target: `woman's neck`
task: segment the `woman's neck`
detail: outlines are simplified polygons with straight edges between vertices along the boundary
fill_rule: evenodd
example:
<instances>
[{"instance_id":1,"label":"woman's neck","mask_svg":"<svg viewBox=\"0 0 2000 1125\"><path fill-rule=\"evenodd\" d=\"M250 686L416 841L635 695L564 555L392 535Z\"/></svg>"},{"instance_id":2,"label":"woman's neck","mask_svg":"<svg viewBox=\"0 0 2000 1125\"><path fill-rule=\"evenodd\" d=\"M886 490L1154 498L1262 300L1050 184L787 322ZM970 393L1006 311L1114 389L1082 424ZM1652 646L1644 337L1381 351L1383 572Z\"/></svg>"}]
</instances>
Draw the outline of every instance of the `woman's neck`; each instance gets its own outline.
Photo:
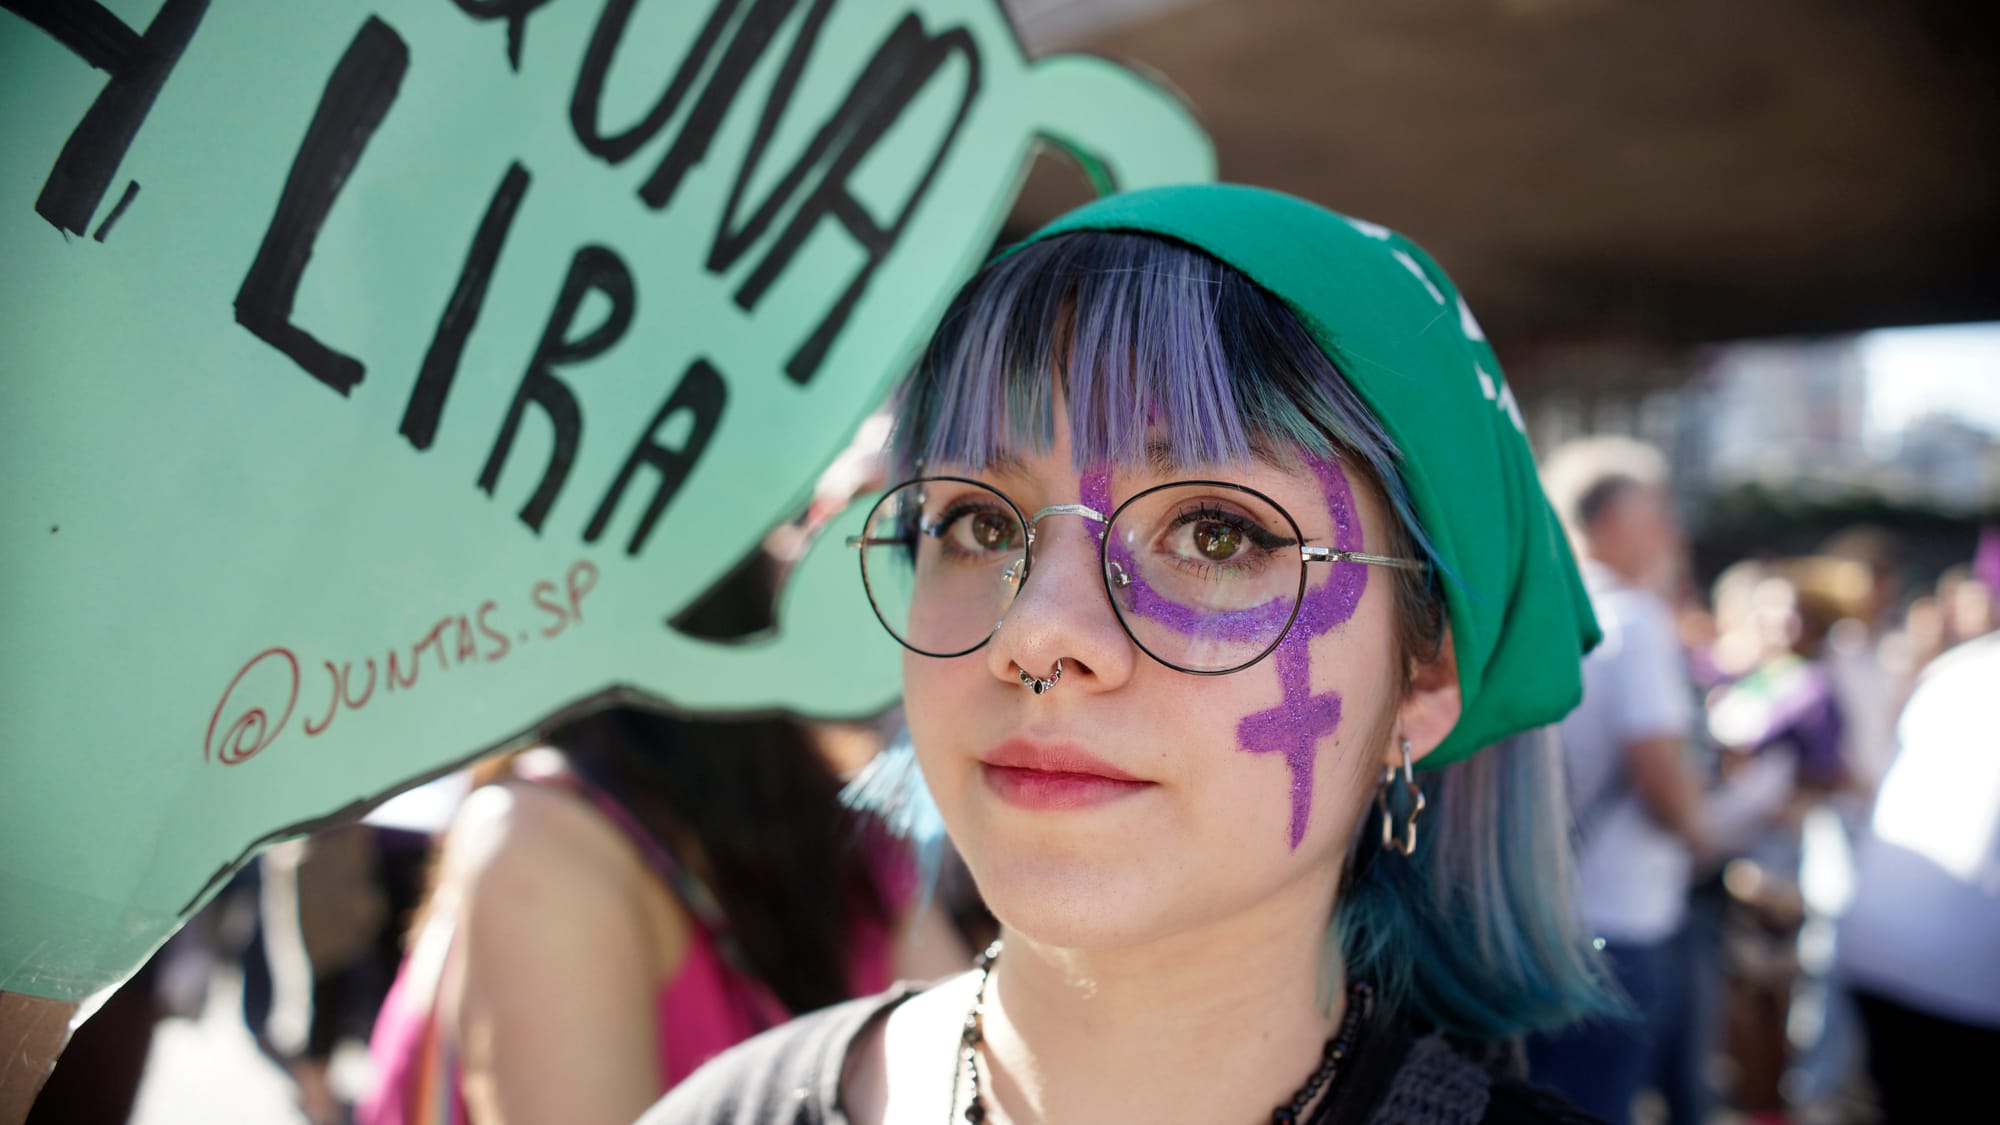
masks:
<instances>
[{"instance_id":1,"label":"woman's neck","mask_svg":"<svg viewBox=\"0 0 2000 1125\"><path fill-rule=\"evenodd\" d=\"M1126 1120L1223 1122L1264 1120L1271 1108L1287 1102L1312 1071L1342 1014L1344 980L1326 980L1322 953L1332 889L1313 887L1217 925L1178 933L1141 947L1084 951L1050 948L1011 932L991 978L985 1002L982 1086L988 1114L1002 1121Z\"/></svg>"}]
</instances>

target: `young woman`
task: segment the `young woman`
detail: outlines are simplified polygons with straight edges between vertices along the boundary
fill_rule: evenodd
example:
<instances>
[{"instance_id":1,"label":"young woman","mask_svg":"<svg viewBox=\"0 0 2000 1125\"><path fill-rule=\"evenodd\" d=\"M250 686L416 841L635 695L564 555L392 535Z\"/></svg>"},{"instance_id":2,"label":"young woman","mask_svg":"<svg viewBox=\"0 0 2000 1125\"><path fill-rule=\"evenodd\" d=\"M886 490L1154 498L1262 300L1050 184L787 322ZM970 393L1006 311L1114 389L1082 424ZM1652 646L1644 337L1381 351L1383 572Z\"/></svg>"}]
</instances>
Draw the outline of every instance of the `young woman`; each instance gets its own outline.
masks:
<instances>
[{"instance_id":1,"label":"young woman","mask_svg":"<svg viewBox=\"0 0 2000 1125\"><path fill-rule=\"evenodd\" d=\"M905 702L917 765L884 761L871 793L924 786L1004 931L971 973L831 1009L728 1052L655 1108L644 1122L1480 1122L1581 1119L1497 1067L1515 1036L1602 1008L1587 944L1570 922L1565 813L1552 748L1527 733L1571 708L1595 625L1492 354L1449 282L1415 247L1386 230L1255 188L1204 185L1114 196L1069 215L985 269L958 296L904 392L892 449L909 483L890 490L857 540L868 596L905 655Z\"/></svg>"},{"instance_id":2,"label":"young woman","mask_svg":"<svg viewBox=\"0 0 2000 1125\"><path fill-rule=\"evenodd\" d=\"M920 911L905 850L838 806L839 781L813 729L784 718L706 721L614 707L562 725L535 749L491 766L488 781L470 794L440 848L433 890L372 1039L378 1084L356 1115L366 1125L500 1125L515 1122L627 1125L666 1090L720 1051L796 1014L881 989L897 976L931 976L963 964L965 949L935 911ZM768 584L730 598L720 612L745 619L768 606Z\"/></svg>"}]
</instances>

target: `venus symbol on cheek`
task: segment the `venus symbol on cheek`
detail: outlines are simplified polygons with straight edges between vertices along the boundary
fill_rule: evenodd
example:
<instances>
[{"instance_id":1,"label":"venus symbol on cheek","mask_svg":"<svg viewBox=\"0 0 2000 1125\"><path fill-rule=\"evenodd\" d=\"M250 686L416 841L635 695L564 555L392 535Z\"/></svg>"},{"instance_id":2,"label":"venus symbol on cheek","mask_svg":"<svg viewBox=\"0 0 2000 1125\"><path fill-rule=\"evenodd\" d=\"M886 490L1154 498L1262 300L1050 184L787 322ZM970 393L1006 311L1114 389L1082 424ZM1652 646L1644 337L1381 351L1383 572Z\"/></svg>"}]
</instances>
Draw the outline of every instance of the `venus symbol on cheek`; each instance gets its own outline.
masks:
<instances>
[{"instance_id":1,"label":"venus symbol on cheek","mask_svg":"<svg viewBox=\"0 0 2000 1125\"><path fill-rule=\"evenodd\" d=\"M1320 740L1336 732L1341 716L1341 697L1336 693L1311 693L1310 641L1350 620L1366 587L1367 568L1360 564L1336 563L1327 581L1309 587L1286 636L1274 654L1283 698L1275 708L1243 717L1238 726L1238 749L1248 753L1282 753L1290 773L1290 845L1295 849L1301 842L1309 820L1316 749ZM1148 586L1125 545L1114 540L1104 546L1109 559L1131 577L1127 592L1129 611L1159 621L1184 634L1256 635L1278 625L1291 610L1289 598L1226 614L1200 613L1160 596ZM1319 482L1334 524L1336 548L1359 551L1363 541L1348 482L1335 461L1308 457L1306 463ZM1087 468L1080 481L1080 502L1099 511L1111 511L1111 472L1105 465ZM1093 523L1092 529L1102 542L1103 528Z\"/></svg>"},{"instance_id":2,"label":"venus symbol on cheek","mask_svg":"<svg viewBox=\"0 0 2000 1125\"><path fill-rule=\"evenodd\" d=\"M1238 725L1239 749L1248 753L1283 753L1290 771L1290 845L1295 850L1302 841L1310 815L1316 748L1320 740L1336 732L1341 716L1341 697L1335 692L1312 694L1310 642L1352 618L1367 583L1367 566L1344 562L1332 564L1333 574L1319 586L1309 586L1290 629L1274 654L1283 698L1276 707L1244 717ZM1349 483L1335 462L1309 457L1307 463L1321 484L1335 528L1335 546L1342 550L1361 550L1362 538Z\"/></svg>"}]
</instances>

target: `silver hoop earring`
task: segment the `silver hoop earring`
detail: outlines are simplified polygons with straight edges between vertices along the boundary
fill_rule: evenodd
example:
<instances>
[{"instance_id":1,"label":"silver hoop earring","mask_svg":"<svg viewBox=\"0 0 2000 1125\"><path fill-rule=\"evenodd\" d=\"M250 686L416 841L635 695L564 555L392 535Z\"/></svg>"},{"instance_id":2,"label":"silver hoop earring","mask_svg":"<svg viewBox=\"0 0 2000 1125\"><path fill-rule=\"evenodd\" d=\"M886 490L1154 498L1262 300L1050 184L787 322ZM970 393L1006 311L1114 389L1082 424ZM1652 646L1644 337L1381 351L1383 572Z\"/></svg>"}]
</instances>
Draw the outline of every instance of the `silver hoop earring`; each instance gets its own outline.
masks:
<instances>
[{"instance_id":1,"label":"silver hoop earring","mask_svg":"<svg viewBox=\"0 0 2000 1125\"><path fill-rule=\"evenodd\" d=\"M1049 676L1045 678L1036 677L1016 664L1020 680L1023 685L1030 687L1034 694L1038 696L1043 694L1054 687L1062 677L1063 669L1062 659L1058 658Z\"/></svg>"},{"instance_id":2,"label":"silver hoop earring","mask_svg":"<svg viewBox=\"0 0 2000 1125\"><path fill-rule=\"evenodd\" d=\"M1402 761L1401 768L1401 784L1410 797L1411 807L1401 833L1396 832L1394 815L1390 805L1389 796L1391 787L1396 784L1398 769L1394 766L1385 767L1385 773L1376 793L1376 804L1381 816L1382 847L1407 857L1413 854L1417 844L1418 820L1426 805L1426 799L1421 789L1414 780L1411 753L1411 744L1407 738L1399 738Z\"/></svg>"}]
</instances>

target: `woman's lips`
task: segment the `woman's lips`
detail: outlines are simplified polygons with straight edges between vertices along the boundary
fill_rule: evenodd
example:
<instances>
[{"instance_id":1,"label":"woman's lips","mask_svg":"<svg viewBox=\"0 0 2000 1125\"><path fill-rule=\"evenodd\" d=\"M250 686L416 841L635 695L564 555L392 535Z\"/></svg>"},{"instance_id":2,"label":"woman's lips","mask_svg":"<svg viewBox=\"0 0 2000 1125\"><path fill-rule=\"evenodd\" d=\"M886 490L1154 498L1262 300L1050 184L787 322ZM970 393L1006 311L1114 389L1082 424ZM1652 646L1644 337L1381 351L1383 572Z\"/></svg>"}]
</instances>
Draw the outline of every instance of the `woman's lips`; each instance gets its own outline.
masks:
<instances>
[{"instance_id":1,"label":"woman's lips","mask_svg":"<svg viewBox=\"0 0 2000 1125\"><path fill-rule=\"evenodd\" d=\"M1154 783L1136 777L1073 745L1032 742L1024 739L1009 739L981 757L980 774L988 789L1008 804L1030 810L1059 810L1092 807L1127 797L1152 787Z\"/></svg>"}]
</instances>

